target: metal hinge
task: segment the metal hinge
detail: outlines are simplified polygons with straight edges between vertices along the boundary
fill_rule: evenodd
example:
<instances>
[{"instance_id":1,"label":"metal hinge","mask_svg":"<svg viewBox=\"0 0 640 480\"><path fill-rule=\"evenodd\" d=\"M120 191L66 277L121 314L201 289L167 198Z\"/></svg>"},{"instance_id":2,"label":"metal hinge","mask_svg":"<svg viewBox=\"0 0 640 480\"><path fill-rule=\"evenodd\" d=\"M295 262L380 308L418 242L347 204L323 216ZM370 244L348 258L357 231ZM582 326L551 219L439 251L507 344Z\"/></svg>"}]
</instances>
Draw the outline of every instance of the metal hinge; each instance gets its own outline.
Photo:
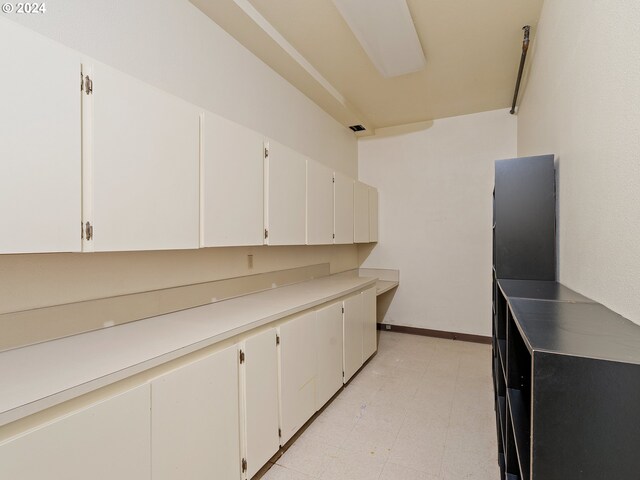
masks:
<instances>
[{"instance_id":1,"label":"metal hinge","mask_svg":"<svg viewBox=\"0 0 640 480\"><path fill-rule=\"evenodd\" d=\"M92 240L93 236L93 226L87 220L85 227L85 236L87 241L88 241Z\"/></svg>"},{"instance_id":2,"label":"metal hinge","mask_svg":"<svg viewBox=\"0 0 640 480\"><path fill-rule=\"evenodd\" d=\"M242 473L245 473L247 470L247 461L244 457L242 460Z\"/></svg>"},{"instance_id":3,"label":"metal hinge","mask_svg":"<svg viewBox=\"0 0 640 480\"><path fill-rule=\"evenodd\" d=\"M265 229L264 232L264 238L267 239L269 234L268 231L268 229Z\"/></svg>"},{"instance_id":4,"label":"metal hinge","mask_svg":"<svg viewBox=\"0 0 640 480\"><path fill-rule=\"evenodd\" d=\"M280 439L282 436L281 428L278 428L278 435Z\"/></svg>"},{"instance_id":5,"label":"metal hinge","mask_svg":"<svg viewBox=\"0 0 640 480\"><path fill-rule=\"evenodd\" d=\"M264 150L264 157L265 159L269 157L269 151L268 147L265 147Z\"/></svg>"},{"instance_id":6,"label":"metal hinge","mask_svg":"<svg viewBox=\"0 0 640 480\"><path fill-rule=\"evenodd\" d=\"M344 315L345 311L344 307L342 307L342 308L342 312Z\"/></svg>"},{"instance_id":7,"label":"metal hinge","mask_svg":"<svg viewBox=\"0 0 640 480\"><path fill-rule=\"evenodd\" d=\"M87 95L91 94L93 90L93 83L91 78L87 75L84 80L84 90Z\"/></svg>"},{"instance_id":8,"label":"metal hinge","mask_svg":"<svg viewBox=\"0 0 640 480\"><path fill-rule=\"evenodd\" d=\"M335 178L336 177L332 178L332 183L335 183Z\"/></svg>"},{"instance_id":9,"label":"metal hinge","mask_svg":"<svg viewBox=\"0 0 640 480\"><path fill-rule=\"evenodd\" d=\"M280 345L280 339L279 335L276 335L276 345Z\"/></svg>"},{"instance_id":10,"label":"metal hinge","mask_svg":"<svg viewBox=\"0 0 640 480\"><path fill-rule=\"evenodd\" d=\"M243 350L240 350L239 355L239 360L240 364L243 364L245 361L245 354Z\"/></svg>"},{"instance_id":11,"label":"metal hinge","mask_svg":"<svg viewBox=\"0 0 640 480\"><path fill-rule=\"evenodd\" d=\"M332 236L333 239L335 239L335 232Z\"/></svg>"}]
</instances>

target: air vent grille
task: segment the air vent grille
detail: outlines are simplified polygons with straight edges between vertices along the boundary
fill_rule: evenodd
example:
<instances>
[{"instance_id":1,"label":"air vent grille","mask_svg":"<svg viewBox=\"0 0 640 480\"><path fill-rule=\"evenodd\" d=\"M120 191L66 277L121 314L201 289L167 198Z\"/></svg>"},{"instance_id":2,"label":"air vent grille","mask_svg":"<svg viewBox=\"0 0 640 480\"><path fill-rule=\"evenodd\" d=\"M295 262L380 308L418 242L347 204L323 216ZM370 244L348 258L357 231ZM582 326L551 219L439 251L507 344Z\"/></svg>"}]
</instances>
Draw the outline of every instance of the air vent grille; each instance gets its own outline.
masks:
<instances>
[{"instance_id":1,"label":"air vent grille","mask_svg":"<svg viewBox=\"0 0 640 480\"><path fill-rule=\"evenodd\" d=\"M355 132L364 131L366 130L364 126L360 125L353 125L348 127Z\"/></svg>"}]
</instances>

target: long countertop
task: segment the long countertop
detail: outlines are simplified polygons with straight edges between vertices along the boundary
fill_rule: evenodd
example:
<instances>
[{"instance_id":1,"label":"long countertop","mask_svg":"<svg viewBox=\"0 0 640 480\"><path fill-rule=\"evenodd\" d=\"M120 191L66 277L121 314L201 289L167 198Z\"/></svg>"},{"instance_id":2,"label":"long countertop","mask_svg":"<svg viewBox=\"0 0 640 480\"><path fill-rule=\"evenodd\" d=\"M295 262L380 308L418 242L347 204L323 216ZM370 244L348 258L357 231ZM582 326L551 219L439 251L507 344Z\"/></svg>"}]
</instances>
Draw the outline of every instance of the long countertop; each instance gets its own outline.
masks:
<instances>
[{"instance_id":1,"label":"long countertop","mask_svg":"<svg viewBox=\"0 0 640 480\"><path fill-rule=\"evenodd\" d=\"M361 276L354 270L206 305L103 329L15 349L0 353L0 426L4 425L193 352L274 321L336 299L376 284L377 278Z\"/></svg>"}]
</instances>

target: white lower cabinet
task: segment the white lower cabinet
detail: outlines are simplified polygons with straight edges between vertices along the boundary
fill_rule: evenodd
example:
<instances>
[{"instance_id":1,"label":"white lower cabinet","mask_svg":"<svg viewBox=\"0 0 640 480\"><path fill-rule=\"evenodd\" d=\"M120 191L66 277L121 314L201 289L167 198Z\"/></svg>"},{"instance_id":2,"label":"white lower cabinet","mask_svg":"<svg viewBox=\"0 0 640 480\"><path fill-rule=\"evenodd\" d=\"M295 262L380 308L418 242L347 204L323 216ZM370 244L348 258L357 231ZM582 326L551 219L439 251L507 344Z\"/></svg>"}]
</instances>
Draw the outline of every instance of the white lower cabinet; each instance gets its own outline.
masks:
<instances>
[{"instance_id":1,"label":"white lower cabinet","mask_svg":"<svg viewBox=\"0 0 640 480\"><path fill-rule=\"evenodd\" d=\"M284 323L278 327L279 341L280 418L281 437L280 444L284 445L316 411L315 396L317 369L317 358L315 338L315 324L316 312L310 311Z\"/></svg>"},{"instance_id":2,"label":"white lower cabinet","mask_svg":"<svg viewBox=\"0 0 640 480\"><path fill-rule=\"evenodd\" d=\"M359 293L346 298L343 303L344 307L343 327L344 345L343 361L344 377L344 384L348 381L363 364L363 308L362 295Z\"/></svg>"},{"instance_id":3,"label":"white lower cabinet","mask_svg":"<svg viewBox=\"0 0 640 480\"><path fill-rule=\"evenodd\" d=\"M146 384L98 403L94 404L31 430L17 437L9 439L0 445L0 478L20 480L114 480L151 480L150 423L150 386Z\"/></svg>"},{"instance_id":4,"label":"white lower cabinet","mask_svg":"<svg viewBox=\"0 0 640 480\"><path fill-rule=\"evenodd\" d=\"M151 427L153 480L170 480L241 479L239 413L238 360L237 346L232 346L151 381L152 419Z\"/></svg>"},{"instance_id":5,"label":"white lower cabinet","mask_svg":"<svg viewBox=\"0 0 640 480\"><path fill-rule=\"evenodd\" d=\"M239 344L239 349L241 361L240 367L242 444L246 468L245 477L250 480L257 472L279 449L278 367L276 337L276 328L271 328L248 338Z\"/></svg>"},{"instance_id":6,"label":"white lower cabinet","mask_svg":"<svg viewBox=\"0 0 640 480\"><path fill-rule=\"evenodd\" d=\"M376 287L372 287L362 292L362 305L363 313L362 317L363 321L363 362L372 356L377 350L377 329L376 306L377 295L376 294Z\"/></svg>"},{"instance_id":7,"label":"white lower cabinet","mask_svg":"<svg viewBox=\"0 0 640 480\"><path fill-rule=\"evenodd\" d=\"M355 372L377 351L376 288L372 287L344 300L344 317L343 321L344 335L344 383L348 382Z\"/></svg>"},{"instance_id":8,"label":"white lower cabinet","mask_svg":"<svg viewBox=\"0 0 640 480\"><path fill-rule=\"evenodd\" d=\"M317 354L316 402L316 410L321 409L342 386L343 382L343 319L342 315L343 303L338 302L316 310L315 323L315 342Z\"/></svg>"}]
</instances>

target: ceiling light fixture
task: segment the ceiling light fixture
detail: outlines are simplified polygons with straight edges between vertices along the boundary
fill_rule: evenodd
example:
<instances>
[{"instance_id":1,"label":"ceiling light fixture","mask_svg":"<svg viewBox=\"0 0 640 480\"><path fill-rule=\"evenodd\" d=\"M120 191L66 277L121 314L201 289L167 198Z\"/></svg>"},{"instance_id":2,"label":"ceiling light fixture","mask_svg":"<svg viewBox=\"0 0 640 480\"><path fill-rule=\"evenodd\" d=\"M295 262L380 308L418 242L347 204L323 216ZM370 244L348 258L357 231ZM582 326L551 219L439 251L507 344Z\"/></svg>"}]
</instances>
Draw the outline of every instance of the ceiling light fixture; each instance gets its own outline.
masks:
<instances>
[{"instance_id":1,"label":"ceiling light fixture","mask_svg":"<svg viewBox=\"0 0 640 480\"><path fill-rule=\"evenodd\" d=\"M406 0L332 0L375 66L384 77L393 77L421 70L425 64L425 58Z\"/></svg>"}]
</instances>

